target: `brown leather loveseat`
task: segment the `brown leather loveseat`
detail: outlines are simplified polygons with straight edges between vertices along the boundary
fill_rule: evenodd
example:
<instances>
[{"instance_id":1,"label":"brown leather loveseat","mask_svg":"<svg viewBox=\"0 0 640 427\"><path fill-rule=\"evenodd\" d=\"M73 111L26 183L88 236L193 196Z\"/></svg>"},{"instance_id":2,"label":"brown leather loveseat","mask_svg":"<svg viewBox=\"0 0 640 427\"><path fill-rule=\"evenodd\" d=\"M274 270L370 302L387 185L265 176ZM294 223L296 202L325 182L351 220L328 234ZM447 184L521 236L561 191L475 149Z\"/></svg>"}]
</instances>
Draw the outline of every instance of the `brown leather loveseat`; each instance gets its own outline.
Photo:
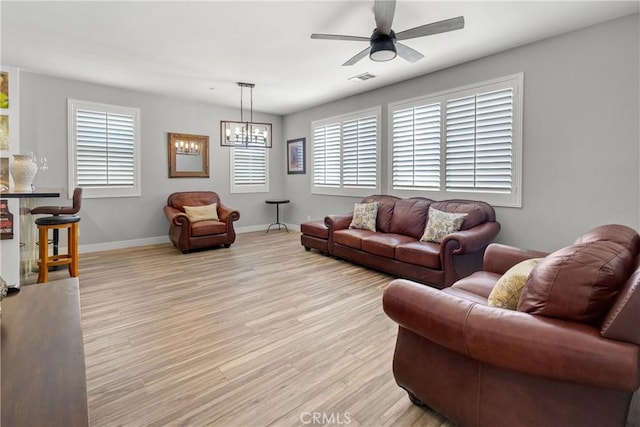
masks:
<instances>
[{"instance_id":1,"label":"brown leather loveseat","mask_svg":"<svg viewBox=\"0 0 640 427\"><path fill-rule=\"evenodd\" d=\"M190 192L176 192L168 196L167 204L164 208L165 215L170 224L169 237L175 247L186 253L194 249L213 247L221 245L228 247L234 242L236 236L233 223L240 218L239 212L225 206L221 203L217 193L210 191L192 191ZM201 209L210 207L212 216L202 215L198 218L190 216L186 213L190 208ZM215 203L215 209L212 208Z\"/></svg>"},{"instance_id":2,"label":"brown leather loveseat","mask_svg":"<svg viewBox=\"0 0 640 427\"><path fill-rule=\"evenodd\" d=\"M402 279L393 281L385 291L383 302L385 312L399 324L393 367L395 379L415 403L424 403L461 426L598 426L624 426L633 394L640 384L640 238L634 230L618 224L598 227L583 235L572 245L549 254L493 244L485 252L483 271L477 272L441 291ZM513 272L533 258L540 258L530 271L522 276L524 286L514 309L500 308L495 299L499 287L516 277Z\"/></svg>"},{"instance_id":3,"label":"brown leather loveseat","mask_svg":"<svg viewBox=\"0 0 640 427\"><path fill-rule=\"evenodd\" d=\"M501 226L496 220L494 208L485 202L466 200L453 200L437 201L420 197L404 199L388 195L374 195L364 198L361 203L377 203L377 214L375 222L375 231L349 227L353 220L353 213L338 215L330 215L325 218L325 224L328 230L328 252L334 256L402 277L440 288L452 285L458 279L482 268L482 258L485 248L499 232ZM466 215L459 230L446 235L439 243L428 241L421 241L432 209L442 212ZM304 235L301 240L305 245ZM305 228L301 227L304 234Z\"/></svg>"}]
</instances>

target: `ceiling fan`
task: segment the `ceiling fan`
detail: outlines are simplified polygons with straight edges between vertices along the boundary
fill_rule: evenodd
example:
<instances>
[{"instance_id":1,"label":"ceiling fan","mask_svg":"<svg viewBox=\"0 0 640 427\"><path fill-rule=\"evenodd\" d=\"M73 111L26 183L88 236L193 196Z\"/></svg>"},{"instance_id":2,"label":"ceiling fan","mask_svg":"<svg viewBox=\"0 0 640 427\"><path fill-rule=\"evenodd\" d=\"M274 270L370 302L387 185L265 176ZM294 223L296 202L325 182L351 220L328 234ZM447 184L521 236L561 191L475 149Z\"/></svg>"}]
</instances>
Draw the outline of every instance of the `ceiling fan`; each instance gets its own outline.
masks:
<instances>
[{"instance_id":1,"label":"ceiling fan","mask_svg":"<svg viewBox=\"0 0 640 427\"><path fill-rule=\"evenodd\" d=\"M358 41L370 41L370 46L360 52L341 65L346 66L354 65L368 54L372 60L379 62L393 60L397 55L412 63L424 58L423 54L397 41L438 34L464 28L464 17L462 16L423 25L396 33L391 28L395 10L396 0L375 0L373 9L375 18L376 27L370 37L343 35L321 34L311 34L311 39Z\"/></svg>"}]
</instances>

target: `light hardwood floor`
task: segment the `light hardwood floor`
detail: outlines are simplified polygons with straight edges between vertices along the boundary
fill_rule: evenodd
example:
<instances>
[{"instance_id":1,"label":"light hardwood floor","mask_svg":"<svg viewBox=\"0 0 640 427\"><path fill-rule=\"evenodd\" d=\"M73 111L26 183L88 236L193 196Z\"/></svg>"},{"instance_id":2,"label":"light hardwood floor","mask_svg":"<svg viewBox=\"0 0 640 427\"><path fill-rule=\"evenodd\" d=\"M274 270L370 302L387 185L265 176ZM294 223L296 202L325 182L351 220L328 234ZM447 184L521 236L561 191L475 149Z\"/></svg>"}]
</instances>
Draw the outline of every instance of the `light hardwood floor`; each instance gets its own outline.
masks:
<instances>
[{"instance_id":1,"label":"light hardwood floor","mask_svg":"<svg viewBox=\"0 0 640 427\"><path fill-rule=\"evenodd\" d=\"M397 326L382 311L381 294L392 277L317 253L304 251L297 232L272 231L240 234L232 247L185 254L166 244L80 255L80 283L90 419L92 426L163 426L167 425L262 426L340 425L359 426L452 426L450 422L432 411L414 406L394 381L391 366ZM65 271L52 272L50 280L67 276Z\"/></svg>"}]
</instances>

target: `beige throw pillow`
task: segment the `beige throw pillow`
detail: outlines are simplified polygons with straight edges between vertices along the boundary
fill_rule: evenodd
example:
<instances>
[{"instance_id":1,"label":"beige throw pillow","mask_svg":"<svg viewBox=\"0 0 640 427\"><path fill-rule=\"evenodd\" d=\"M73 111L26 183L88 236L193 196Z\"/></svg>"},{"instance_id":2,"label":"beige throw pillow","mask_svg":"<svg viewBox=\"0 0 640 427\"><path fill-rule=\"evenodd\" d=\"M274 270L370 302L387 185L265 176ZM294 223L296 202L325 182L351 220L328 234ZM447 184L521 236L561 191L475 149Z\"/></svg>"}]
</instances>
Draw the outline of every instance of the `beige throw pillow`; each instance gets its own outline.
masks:
<instances>
[{"instance_id":1,"label":"beige throw pillow","mask_svg":"<svg viewBox=\"0 0 640 427\"><path fill-rule=\"evenodd\" d=\"M450 213L441 211L434 208L430 207L428 213L427 224L423 235L420 241L440 243L446 236L455 232L459 231L468 213Z\"/></svg>"},{"instance_id":2,"label":"beige throw pillow","mask_svg":"<svg viewBox=\"0 0 640 427\"><path fill-rule=\"evenodd\" d=\"M513 266L497 281L488 298L488 306L502 308L516 311L522 290L526 283L529 275L533 269L539 262L543 258L536 258L523 261Z\"/></svg>"},{"instance_id":3,"label":"beige throw pillow","mask_svg":"<svg viewBox=\"0 0 640 427\"><path fill-rule=\"evenodd\" d=\"M378 202L373 202L371 203L355 204L353 214L352 221L349 227L351 229L364 229L372 231L376 231L376 222L378 207Z\"/></svg>"},{"instance_id":4,"label":"beige throw pillow","mask_svg":"<svg viewBox=\"0 0 640 427\"><path fill-rule=\"evenodd\" d=\"M217 212L217 202L209 205L193 206L183 206L185 212L191 222L196 222L208 220L214 220L218 221L219 219Z\"/></svg>"}]
</instances>

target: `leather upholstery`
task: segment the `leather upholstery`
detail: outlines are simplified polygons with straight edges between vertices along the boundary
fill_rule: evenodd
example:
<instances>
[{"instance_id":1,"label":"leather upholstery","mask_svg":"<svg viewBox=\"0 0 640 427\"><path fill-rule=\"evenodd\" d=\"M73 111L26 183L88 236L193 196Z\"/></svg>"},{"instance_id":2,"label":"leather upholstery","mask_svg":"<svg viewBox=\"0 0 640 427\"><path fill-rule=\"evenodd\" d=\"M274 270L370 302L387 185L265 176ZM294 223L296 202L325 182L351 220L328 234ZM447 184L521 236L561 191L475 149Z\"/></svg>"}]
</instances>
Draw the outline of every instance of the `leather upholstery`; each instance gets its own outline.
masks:
<instances>
[{"instance_id":1,"label":"leather upholstery","mask_svg":"<svg viewBox=\"0 0 640 427\"><path fill-rule=\"evenodd\" d=\"M634 261L632 271L627 271L625 263L611 263L610 268L625 272L617 292L604 306L605 316L601 323L585 318L570 320L488 306L487 297L496 281L512 266L524 259L544 256L543 252L524 250L497 244L490 244L484 255L484 271L476 272L443 290L437 290L408 280L398 279L391 282L383 296L383 309L399 326L393 369L397 384L460 426L624 426L633 394L640 386L640 246L636 245L637 232L623 226L597 228L585 234L561 253L572 252L582 264L582 271L575 265L560 267L556 273L568 280L561 268L568 268L574 279L596 283L599 272L590 263L600 263L598 256L585 257L580 251L586 246L595 247L600 243L607 247L616 244L620 252L629 252ZM583 298L569 290L568 298ZM606 250L601 256L608 258Z\"/></svg>"},{"instance_id":2,"label":"leather upholstery","mask_svg":"<svg viewBox=\"0 0 640 427\"><path fill-rule=\"evenodd\" d=\"M500 224L495 221L495 210L485 202L457 199L437 202L423 197L404 199L386 195L372 195L363 199L362 203L378 202L378 213L376 219L376 231L349 229L353 214L328 215L324 219L328 230L327 249L332 255L404 278L414 280L440 288L449 286L459 279L481 269L484 250L500 231ZM428 220L428 212L430 205L449 212L468 213L461 231L448 235L441 244L419 241L423 234ZM314 247L313 235L305 233L306 226L302 224L301 243L307 248Z\"/></svg>"},{"instance_id":3,"label":"leather upholstery","mask_svg":"<svg viewBox=\"0 0 640 427\"><path fill-rule=\"evenodd\" d=\"M301 224L301 242L308 252L312 248L313 248L327 254L329 253L328 244L329 234L328 229L324 223L324 219L319 221L311 221Z\"/></svg>"},{"instance_id":4,"label":"leather upholstery","mask_svg":"<svg viewBox=\"0 0 640 427\"><path fill-rule=\"evenodd\" d=\"M30 213L34 215L40 214L59 215L75 215L80 211L82 203L82 199L83 189L80 187L76 187L73 194L72 199L72 206L39 206L31 209Z\"/></svg>"},{"instance_id":5,"label":"leather upholstery","mask_svg":"<svg viewBox=\"0 0 640 427\"><path fill-rule=\"evenodd\" d=\"M176 192L168 196L167 204L164 208L165 215L170 224L169 231L169 237L175 247L186 253L193 249L208 248L223 245L228 248L234 241L236 236L233 222L240 218L239 212L222 204L217 193L209 191L193 191L191 192ZM219 221L210 220L191 223L188 217L184 212L184 206L197 206L208 205L217 203L217 210Z\"/></svg>"}]
</instances>

